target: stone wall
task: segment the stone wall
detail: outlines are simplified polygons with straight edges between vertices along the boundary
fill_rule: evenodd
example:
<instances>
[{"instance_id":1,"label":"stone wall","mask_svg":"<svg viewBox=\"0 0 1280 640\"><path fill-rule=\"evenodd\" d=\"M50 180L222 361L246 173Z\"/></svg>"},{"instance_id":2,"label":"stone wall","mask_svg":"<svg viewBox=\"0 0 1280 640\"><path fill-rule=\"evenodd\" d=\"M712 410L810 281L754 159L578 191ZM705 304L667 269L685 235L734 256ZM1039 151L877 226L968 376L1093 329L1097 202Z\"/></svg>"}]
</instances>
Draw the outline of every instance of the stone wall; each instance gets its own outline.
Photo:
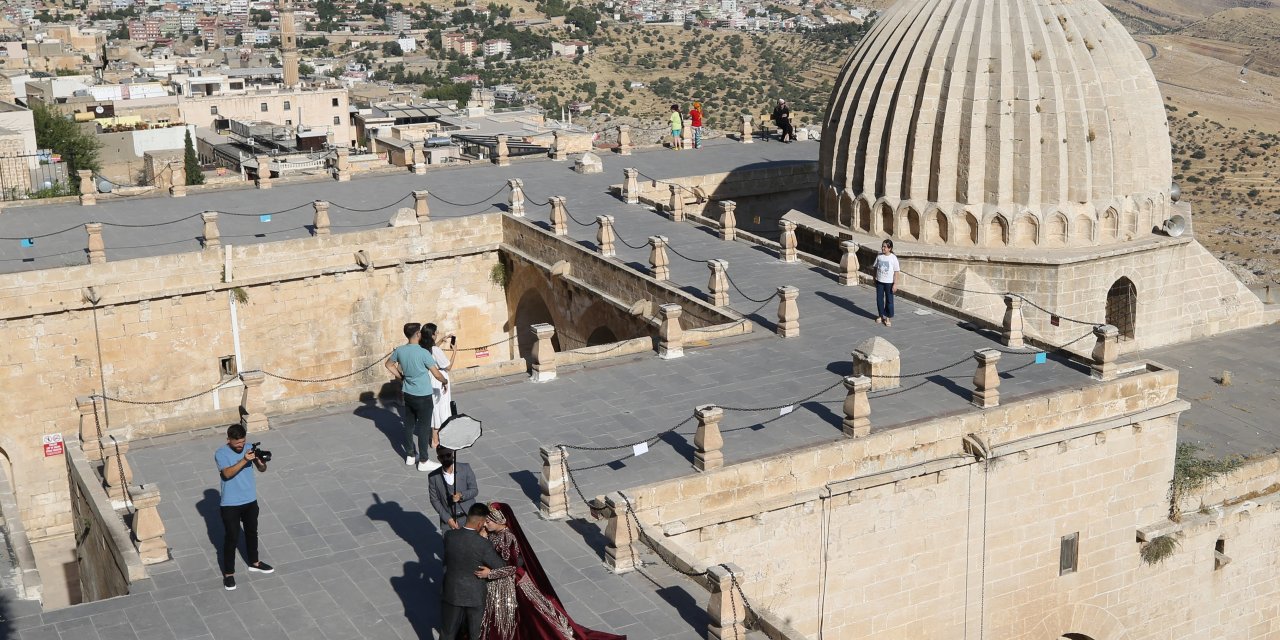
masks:
<instances>
[{"instance_id":1,"label":"stone wall","mask_svg":"<svg viewBox=\"0 0 1280 640\"><path fill-rule=\"evenodd\" d=\"M641 176L637 181L640 199L653 204L667 205L670 200L670 184L677 184L686 188L681 190L687 204L695 204L698 199L694 192L700 189L711 201L752 196L763 196L785 192L802 190L811 192L816 178L817 162L798 162L793 163L776 163L766 168L750 169L665 179L661 183ZM611 186L614 192L621 193L621 184Z\"/></svg>"},{"instance_id":2,"label":"stone wall","mask_svg":"<svg viewBox=\"0 0 1280 640\"><path fill-rule=\"evenodd\" d=\"M1075 632L1093 638L1258 638L1279 632L1280 519L1275 492L1191 515L1178 524L1166 520L1178 415L1188 405L1176 399L1177 373L1148 362L1144 371L1112 381L1040 396L989 409L873 432L870 436L801 449L627 492L652 537L696 568L727 561L745 568L743 588L753 603L810 637L851 638L955 637L1047 638ZM1140 559L1139 529L1179 530L1182 546L1162 564L1148 565ZM1269 485L1280 479L1270 461L1229 478L1225 486ZM1079 553L1075 570L1059 576L1062 538L1078 533ZM1214 543L1223 535L1231 563L1215 569ZM982 448L962 444L965 434L977 434Z\"/></svg>"},{"instance_id":3,"label":"stone wall","mask_svg":"<svg viewBox=\"0 0 1280 640\"><path fill-rule=\"evenodd\" d=\"M80 591L82 602L90 602L127 594L133 582L146 578L146 571L131 541L130 535L119 515L112 508L97 472L78 450L68 450L67 467L70 477L72 511L74 515Z\"/></svg>"}]
</instances>

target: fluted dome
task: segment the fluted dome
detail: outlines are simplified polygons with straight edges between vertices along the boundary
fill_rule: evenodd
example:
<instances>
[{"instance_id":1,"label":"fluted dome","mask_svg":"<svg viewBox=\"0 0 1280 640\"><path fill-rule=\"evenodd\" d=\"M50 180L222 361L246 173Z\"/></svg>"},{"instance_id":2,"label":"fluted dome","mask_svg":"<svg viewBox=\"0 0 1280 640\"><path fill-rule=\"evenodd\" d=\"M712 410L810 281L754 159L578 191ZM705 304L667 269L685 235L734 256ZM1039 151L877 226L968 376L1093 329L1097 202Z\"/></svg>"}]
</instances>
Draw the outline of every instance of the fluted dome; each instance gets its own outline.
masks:
<instances>
[{"instance_id":1,"label":"fluted dome","mask_svg":"<svg viewBox=\"0 0 1280 640\"><path fill-rule=\"evenodd\" d=\"M1171 162L1168 128L1159 87L1138 46L1120 23L1097 0L901 0L883 14L841 70L829 103L823 130L820 166L821 208L828 221L863 232L937 244L996 246L1079 246L1126 241L1148 234L1168 216Z\"/></svg>"}]
</instances>

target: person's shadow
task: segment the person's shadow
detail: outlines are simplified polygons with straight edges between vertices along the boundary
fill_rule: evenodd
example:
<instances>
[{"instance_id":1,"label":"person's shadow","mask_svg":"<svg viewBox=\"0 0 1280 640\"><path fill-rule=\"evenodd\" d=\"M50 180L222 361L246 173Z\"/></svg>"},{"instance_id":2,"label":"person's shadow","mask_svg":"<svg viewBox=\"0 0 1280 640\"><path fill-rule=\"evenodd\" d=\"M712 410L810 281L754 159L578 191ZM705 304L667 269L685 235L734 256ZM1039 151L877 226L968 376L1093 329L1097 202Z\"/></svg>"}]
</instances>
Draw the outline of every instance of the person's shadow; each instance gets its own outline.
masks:
<instances>
[{"instance_id":1,"label":"person's shadow","mask_svg":"<svg viewBox=\"0 0 1280 640\"><path fill-rule=\"evenodd\" d=\"M399 395L399 385L395 383L387 383L377 395L372 392L361 393L360 399L361 405L354 410L353 415L370 420L387 439L390 447L401 456L405 456L403 418L395 409L399 406L393 403Z\"/></svg>"},{"instance_id":2,"label":"person's shadow","mask_svg":"<svg viewBox=\"0 0 1280 640\"><path fill-rule=\"evenodd\" d=\"M366 511L366 515L370 520L387 522L394 533L411 546L417 556L417 561L405 561L403 576L389 578L390 584L402 601L405 616L410 622L419 638L430 640L440 621L440 590L435 586L443 583L442 547L435 520L420 512L406 511L397 501L384 502L377 493L372 493L373 502Z\"/></svg>"},{"instance_id":3,"label":"person's shadow","mask_svg":"<svg viewBox=\"0 0 1280 640\"><path fill-rule=\"evenodd\" d=\"M210 488L205 490L203 498L195 504L197 511L205 521L206 530L210 543L216 551L217 565L219 576L223 573L222 567L225 560L223 547L224 533L224 527L221 517L220 495L219 491ZM249 562L245 535L241 532L237 548L244 565L247 566Z\"/></svg>"}]
</instances>

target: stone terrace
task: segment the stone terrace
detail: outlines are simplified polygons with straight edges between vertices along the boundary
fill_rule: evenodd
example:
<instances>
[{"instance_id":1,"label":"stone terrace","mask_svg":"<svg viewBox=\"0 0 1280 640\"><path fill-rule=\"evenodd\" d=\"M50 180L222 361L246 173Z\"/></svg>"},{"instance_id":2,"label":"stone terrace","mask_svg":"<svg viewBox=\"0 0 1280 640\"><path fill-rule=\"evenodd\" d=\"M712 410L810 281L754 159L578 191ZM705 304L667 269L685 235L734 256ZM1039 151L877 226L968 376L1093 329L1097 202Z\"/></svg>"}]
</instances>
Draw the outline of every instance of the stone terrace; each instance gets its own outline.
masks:
<instances>
[{"instance_id":1,"label":"stone terrace","mask_svg":"<svg viewBox=\"0 0 1280 640\"><path fill-rule=\"evenodd\" d=\"M903 374L944 370L905 379L902 388L872 393L872 429L968 410L975 349L999 346L990 335L960 329L957 320L900 300L894 328L874 324L874 293L866 287L842 287L829 274L803 263L785 264L769 251L744 243L723 242L698 226L672 222L643 207L626 205L604 192L631 165L658 179L816 156L816 143L741 145L725 141L698 152L645 151L628 158L606 156L604 175L577 176L564 164L546 162L466 169L465 182L455 170L330 185L279 186L267 192L241 192L204 201L142 200L88 209L48 209L5 212L0 228L12 236L11 214L26 228L56 228L80 220L173 215L176 201L184 211L272 209L318 197L366 208L425 185L458 202L472 202L494 191L508 177L522 177L531 199L566 194L570 213L584 222L598 214L613 214L619 238L639 247L648 235L666 234L675 250L692 258L728 259L730 276L751 296L762 300L783 284L799 287L800 337L784 340L773 335L776 300L753 315L755 333L708 349L686 345L686 358L664 361L646 353L566 371L550 384L528 384L523 376L463 386L454 394L461 410L485 421L485 437L461 458L475 467L484 498L512 502L571 614L585 624L626 634L635 640L704 637L706 591L659 565L616 577L602 566L604 540L598 525L578 517L566 524L536 518L540 446L561 443L595 446L626 444L668 431L701 404L749 408L785 405L837 386L798 405L792 413L727 411L723 424L726 464L843 437L839 427L850 349L869 336L885 336L901 350ZM274 417L272 430L257 437L278 457L262 479L264 558L279 568L271 577L242 573L239 591L222 592L216 567L217 495L210 454L223 440L214 432L138 445L130 456L140 482L156 481L167 491L160 506L174 560L151 568L154 578L127 597L16 619L18 638L352 638L429 638L438 618L439 539L425 489L425 475L409 469L397 457L399 418L394 408L371 403L312 414ZM587 497L691 472L693 424L691 420L636 459L628 449L611 452L571 452L569 465ZM1092 382L1079 367L1055 360L1037 366L1028 355L1006 354L1001 362L1003 400ZM672 281L700 290L706 286L708 269L672 254ZM617 243L618 259L646 267L648 251ZM334 225L386 220L391 209L348 219L335 216ZM572 238L594 247L595 228L569 224ZM731 290L732 307L746 314L761 306ZM546 220L548 208L529 206L529 219ZM250 232L226 219L225 235ZM585 508L575 495L571 510L585 515ZM135 239L140 246L160 239L147 236ZM449 210L432 202L433 215Z\"/></svg>"}]
</instances>

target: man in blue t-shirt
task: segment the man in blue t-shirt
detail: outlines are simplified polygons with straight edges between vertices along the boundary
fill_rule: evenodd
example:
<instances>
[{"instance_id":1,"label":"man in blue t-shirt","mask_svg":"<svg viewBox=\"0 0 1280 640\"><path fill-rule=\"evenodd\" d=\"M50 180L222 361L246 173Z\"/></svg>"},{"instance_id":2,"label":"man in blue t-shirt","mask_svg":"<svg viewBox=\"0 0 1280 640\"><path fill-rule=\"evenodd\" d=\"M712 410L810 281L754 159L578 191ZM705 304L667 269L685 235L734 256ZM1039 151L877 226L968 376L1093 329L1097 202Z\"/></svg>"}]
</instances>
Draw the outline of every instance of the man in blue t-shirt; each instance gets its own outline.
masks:
<instances>
[{"instance_id":1,"label":"man in blue t-shirt","mask_svg":"<svg viewBox=\"0 0 1280 640\"><path fill-rule=\"evenodd\" d=\"M384 366L397 378L401 379L405 410L404 423L404 433L406 453L405 465L413 465L416 461L418 470L430 472L441 467L439 463L428 459L438 444L438 431L430 428L433 406L431 376L438 380L443 389L447 389L448 381L440 371L429 349L420 345L421 323L406 323L403 330L408 343L395 348ZM418 443L415 448L415 435Z\"/></svg>"},{"instance_id":2,"label":"man in blue t-shirt","mask_svg":"<svg viewBox=\"0 0 1280 640\"><path fill-rule=\"evenodd\" d=\"M246 450L246 428L240 424L232 424L227 431L227 444L216 450L214 456L221 480L221 493L220 508L224 531L223 554L224 588L229 591L236 589L235 573L235 561L241 525L245 534L249 571L270 574L274 568L259 559L257 530L259 511L256 495L256 472L266 472L267 463L259 459L252 448Z\"/></svg>"}]
</instances>

